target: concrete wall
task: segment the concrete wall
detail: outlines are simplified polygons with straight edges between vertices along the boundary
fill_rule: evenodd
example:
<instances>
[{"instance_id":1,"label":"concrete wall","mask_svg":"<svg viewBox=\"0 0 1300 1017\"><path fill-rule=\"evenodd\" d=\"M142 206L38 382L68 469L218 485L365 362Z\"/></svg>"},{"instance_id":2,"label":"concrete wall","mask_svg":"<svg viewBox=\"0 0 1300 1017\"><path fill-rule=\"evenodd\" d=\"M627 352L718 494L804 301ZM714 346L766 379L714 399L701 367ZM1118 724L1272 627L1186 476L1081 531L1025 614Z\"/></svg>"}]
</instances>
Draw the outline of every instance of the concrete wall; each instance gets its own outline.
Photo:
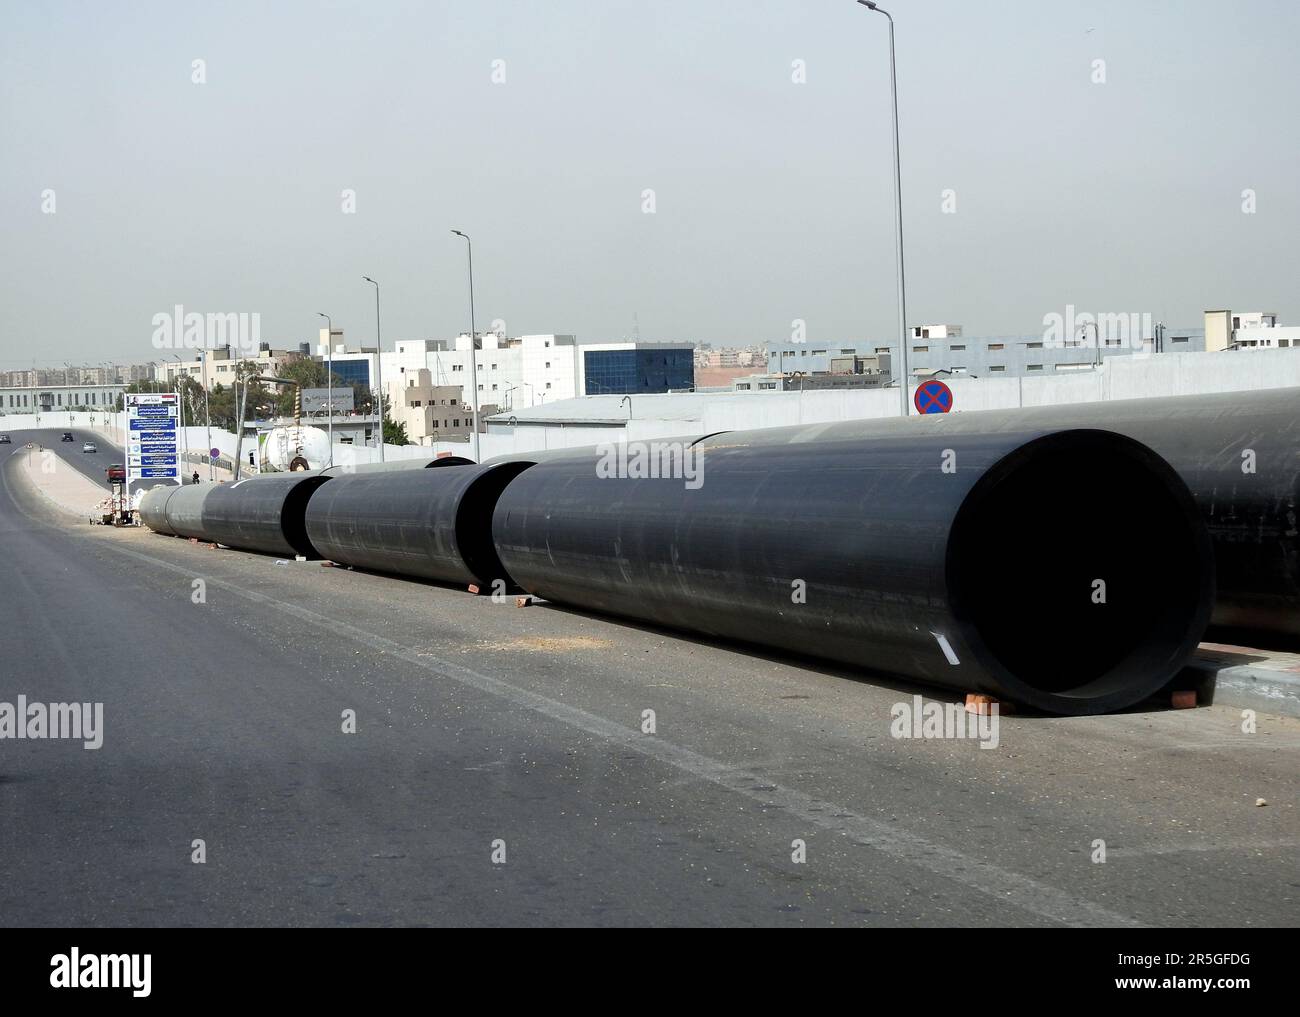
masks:
<instances>
[{"instance_id":1,"label":"concrete wall","mask_svg":"<svg viewBox=\"0 0 1300 1017\"><path fill-rule=\"evenodd\" d=\"M1250 351L1245 353L1138 355L1108 359L1100 370L1059 375L994 378L945 378L953 391L956 412L1239 391L1246 400L1254 390L1300 387L1300 349ZM641 397L633 402L633 418L625 425L592 426L519 426L492 430L481 439L483 457L628 440L637 441L725 431L894 416L901 412L898 389L694 394Z\"/></svg>"},{"instance_id":2,"label":"concrete wall","mask_svg":"<svg viewBox=\"0 0 1300 1017\"><path fill-rule=\"evenodd\" d=\"M630 440L640 441L726 431L899 415L899 391L895 389L640 396L633 400L633 420L596 426L514 426L481 435L482 458ZM1246 400L1254 390L1300 387L1300 348L1211 354L1174 354L1110 358L1098 372L1018 378L949 378L955 399L955 412L1238 391ZM429 458L443 451L468 457L472 445L467 442L443 442L428 448L386 446L386 459ZM87 426L87 413L62 414L41 414L39 426L53 430ZM335 463L378 461L376 449L337 445ZM0 419L0 431L17 431L37 427L31 415L9 415ZM227 454L233 452L235 436L213 428L212 444ZM203 427L186 428L191 449L203 449L208 435ZM109 415L112 440L121 441L120 422Z\"/></svg>"}]
</instances>

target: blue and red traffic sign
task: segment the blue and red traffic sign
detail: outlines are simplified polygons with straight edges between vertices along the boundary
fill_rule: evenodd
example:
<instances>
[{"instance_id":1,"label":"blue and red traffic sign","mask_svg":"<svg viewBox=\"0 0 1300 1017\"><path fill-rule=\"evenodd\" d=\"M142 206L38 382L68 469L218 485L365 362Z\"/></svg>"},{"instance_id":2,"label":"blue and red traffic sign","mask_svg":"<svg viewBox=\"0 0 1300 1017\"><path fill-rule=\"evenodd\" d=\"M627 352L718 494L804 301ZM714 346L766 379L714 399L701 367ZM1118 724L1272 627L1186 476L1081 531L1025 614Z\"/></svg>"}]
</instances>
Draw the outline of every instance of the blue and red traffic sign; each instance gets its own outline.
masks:
<instances>
[{"instance_id":1,"label":"blue and red traffic sign","mask_svg":"<svg viewBox=\"0 0 1300 1017\"><path fill-rule=\"evenodd\" d=\"M925 415L947 413L952 410L954 402L953 392L944 382L932 379L923 383L917 388L914 398L914 404L918 413Z\"/></svg>"}]
</instances>

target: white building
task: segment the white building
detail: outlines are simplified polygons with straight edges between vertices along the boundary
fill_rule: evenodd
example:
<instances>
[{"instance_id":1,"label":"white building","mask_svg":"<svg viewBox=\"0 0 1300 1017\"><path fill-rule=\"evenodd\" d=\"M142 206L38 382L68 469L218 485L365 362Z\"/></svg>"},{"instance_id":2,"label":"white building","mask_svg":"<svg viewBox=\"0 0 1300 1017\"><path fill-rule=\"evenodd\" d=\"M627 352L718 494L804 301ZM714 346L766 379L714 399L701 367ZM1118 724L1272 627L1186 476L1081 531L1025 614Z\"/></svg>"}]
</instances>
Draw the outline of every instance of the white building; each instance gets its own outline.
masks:
<instances>
[{"instance_id":1,"label":"white building","mask_svg":"<svg viewBox=\"0 0 1300 1017\"><path fill-rule=\"evenodd\" d=\"M124 391L124 383L99 385L89 384L47 385L18 388L0 388L0 413L14 414L45 413L67 411L111 412L115 406L117 399Z\"/></svg>"},{"instance_id":2,"label":"white building","mask_svg":"<svg viewBox=\"0 0 1300 1017\"><path fill-rule=\"evenodd\" d=\"M914 339L945 339L962 337L962 327L957 325L920 325L912 327L912 335Z\"/></svg>"},{"instance_id":3,"label":"white building","mask_svg":"<svg viewBox=\"0 0 1300 1017\"><path fill-rule=\"evenodd\" d=\"M478 391L476 399L470 392L470 338L464 334L453 340L403 340L396 343L394 352L382 354L386 388L396 383L404 386L407 376L426 369L434 386L456 386L464 392L463 399L481 407L492 403L508 409L529 407L579 394L579 362L576 338L570 335L534 335L509 338L489 333L481 335L477 359Z\"/></svg>"},{"instance_id":4,"label":"white building","mask_svg":"<svg viewBox=\"0 0 1300 1017\"><path fill-rule=\"evenodd\" d=\"M425 367L397 374L396 380L386 380L386 392L389 402L389 416L394 422L405 426L406 434L412 444L431 446L440 441L455 441L468 439L472 425L470 407L463 402L461 387L456 385L438 386L433 384L430 371Z\"/></svg>"},{"instance_id":5,"label":"white building","mask_svg":"<svg viewBox=\"0 0 1300 1017\"><path fill-rule=\"evenodd\" d=\"M1272 326L1274 327L1242 327L1234 331L1235 340L1229 348L1235 350L1270 349L1300 348L1300 327Z\"/></svg>"},{"instance_id":6,"label":"white building","mask_svg":"<svg viewBox=\"0 0 1300 1017\"><path fill-rule=\"evenodd\" d=\"M154 366L154 379L174 386L178 376L191 378L208 391L217 383L228 389L235 383L237 365L246 362L255 364L259 374L276 375L284 358L301 355L292 351L274 350L266 342L256 351L243 351L226 347L205 351L191 360L170 359L156 362Z\"/></svg>"},{"instance_id":7,"label":"white building","mask_svg":"<svg viewBox=\"0 0 1300 1017\"><path fill-rule=\"evenodd\" d=\"M693 388L693 346L688 343L617 342L607 343L581 343L572 335L530 335L511 338L489 333L479 336L480 348L477 353L477 393L471 393L470 338L464 334L453 340L398 340L394 352L382 354L385 382L427 368L434 386L460 386L467 400L477 404L480 410L494 403L506 411L531 408L583 395L663 392Z\"/></svg>"},{"instance_id":8,"label":"white building","mask_svg":"<svg viewBox=\"0 0 1300 1017\"><path fill-rule=\"evenodd\" d=\"M1230 310L1213 310L1205 312L1205 350L1211 353L1236 348L1254 348L1258 343L1239 344L1243 332L1255 333L1261 330L1269 330L1275 340L1278 336L1270 331L1277 328L1277 314L1270 312L1237 312Z\"/></svg>"}]
</instances>

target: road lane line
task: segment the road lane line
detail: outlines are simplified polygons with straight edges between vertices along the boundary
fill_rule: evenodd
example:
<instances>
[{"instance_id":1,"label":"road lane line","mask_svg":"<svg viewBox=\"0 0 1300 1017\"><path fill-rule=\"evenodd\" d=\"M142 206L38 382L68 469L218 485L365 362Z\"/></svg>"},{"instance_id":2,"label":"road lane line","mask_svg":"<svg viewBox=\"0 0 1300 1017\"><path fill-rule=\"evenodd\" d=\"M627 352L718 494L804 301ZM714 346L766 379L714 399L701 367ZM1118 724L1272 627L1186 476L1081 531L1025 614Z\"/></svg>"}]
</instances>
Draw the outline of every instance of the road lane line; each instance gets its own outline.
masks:
<instances>
[{"instance_id":1,"label":"road lane line","mask_svg":"<svg viewBox=\"0 0 1300 1017\"><path fill-rule=\"evenodd\" d=\"M1039 881L967 855L959 851L780 784L747 771L591 713L460 665L440 660L434 662L420 652L357 627L217 578L204 577L208 584L255 603L271 607L307 623L351 639L457 683L484 692L660 762L770 808L776 807L798 820L966 886L997 901L1067 926L1088 927L1141 926L1141 922ZM109 550L193 579L196 570L107 542Z\"/></svg>"}]
</instances>

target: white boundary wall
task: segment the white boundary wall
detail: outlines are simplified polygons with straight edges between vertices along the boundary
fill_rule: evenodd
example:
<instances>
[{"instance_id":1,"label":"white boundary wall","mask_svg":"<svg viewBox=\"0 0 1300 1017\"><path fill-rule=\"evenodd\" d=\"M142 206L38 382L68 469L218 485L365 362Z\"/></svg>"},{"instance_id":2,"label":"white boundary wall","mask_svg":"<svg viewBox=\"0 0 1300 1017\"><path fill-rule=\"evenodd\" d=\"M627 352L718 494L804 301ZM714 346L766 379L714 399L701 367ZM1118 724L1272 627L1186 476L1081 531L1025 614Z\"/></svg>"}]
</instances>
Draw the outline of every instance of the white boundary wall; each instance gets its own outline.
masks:
<instances>
[{"instance_id":1,"label":"white boundary wall","mask_svg":"<svg viewBox=\"0 0 1300 1017\"><path fill-rule=\"evenodd\" d=\"M545 424L497 429L480 435L483 460L503 455L625 441L639 441L738 430L894 416L900 412L897 389L805 391L633 396L633 420L600 426ZM1241 391L1244 400L1255 390L1300 387L1300 349L1260 349L1234 352L1170 354L1108 358L1099 370L1013 378L944 377L955 394L955 412ZM427 459L441 453L470 456L469 441L433 446L386 446L386 460ZM88 428L89 412L41 413L39 427L54 429ZM379 457L376 449L336 444L335 464L375 462ZM96 430L120 444L122 424L116 414L95 413ZM0 416L0 432L31 429L37 426L31 414ZM213 428L212 443L228 455L233 454L236 436ZM206 428L185 428L191 451L203 449L206 442ZM99 426L106 416L110 422L107 428Z\"/></svg>"}]
</instances>

